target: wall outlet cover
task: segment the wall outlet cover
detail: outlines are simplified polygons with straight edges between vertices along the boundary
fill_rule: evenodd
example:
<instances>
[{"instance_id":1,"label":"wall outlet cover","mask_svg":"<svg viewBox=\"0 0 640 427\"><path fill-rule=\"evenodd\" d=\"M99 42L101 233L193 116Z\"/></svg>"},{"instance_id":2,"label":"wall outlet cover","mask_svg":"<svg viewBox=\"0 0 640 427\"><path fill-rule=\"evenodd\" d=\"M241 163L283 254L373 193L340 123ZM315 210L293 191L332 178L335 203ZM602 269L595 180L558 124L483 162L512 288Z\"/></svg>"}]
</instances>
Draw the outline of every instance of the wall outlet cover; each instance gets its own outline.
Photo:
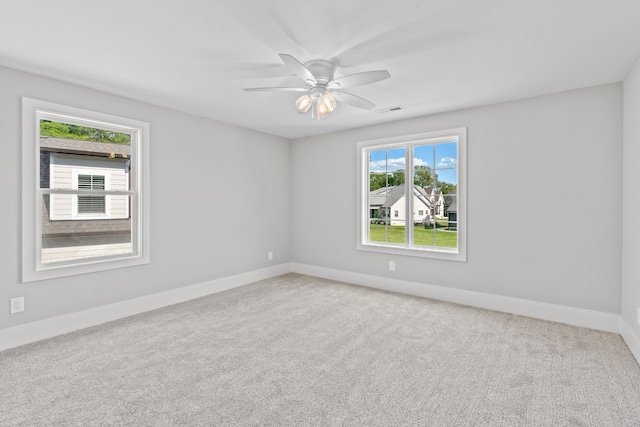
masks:
<instances>
[{"instance_id":1,"label":"wall outlet cover","mask_svg":"<svg viewBox=\"0 0 640 427\"><path fill-rule=\"evenodd\" d=\"M10 301L10 314L14 314L16 313L23 312L24 310L24 297L19 297L17 298L12 298Z\"/></svg>"}]
</instances>

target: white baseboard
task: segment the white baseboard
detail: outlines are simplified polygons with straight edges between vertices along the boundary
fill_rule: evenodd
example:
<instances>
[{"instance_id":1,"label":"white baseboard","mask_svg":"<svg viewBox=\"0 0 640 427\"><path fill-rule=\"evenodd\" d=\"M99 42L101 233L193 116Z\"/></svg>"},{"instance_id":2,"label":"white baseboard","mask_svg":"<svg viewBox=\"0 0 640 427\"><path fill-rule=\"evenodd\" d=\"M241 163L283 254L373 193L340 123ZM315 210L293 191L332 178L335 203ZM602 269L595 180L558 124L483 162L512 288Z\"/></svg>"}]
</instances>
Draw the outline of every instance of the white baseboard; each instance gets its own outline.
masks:
<instances>
[{"instance_id":1,"label":"white baseboard","mask_svg":"<svg viewBox=\"0 0 640 427\"><path fill-rule=\"evenodd\" d=\"M619 315L484 293L437 286L303 264L295 263L285 263L280 265L214 280L91 309L0 330L0 350L11 348L89 327L222 291L291 272L325 278L393 292L402 293L531 317L621 334L636 358L640 363L640 339Z\"/></svg>"},{"instance_id":2,"label":"white baseboard","mask_svg":"<svg viewBox=\"0 0 640 427\"><path fill-rule=\"evenodd\" d=\"M640 338L626 321L620 316L620 333L638 363L640 364Z\"/></svg>"},{"instance_id":3,"label":"white baseboard","mask_svg":"<svg viewBox=\"0 0 640 427\"><path fill-rule=\"evenodd\" d=\"M215 293L241 286L261 280L285 274L291 271L290 264L286 263L280 265L179 288L168 291L120 302L22 325L6 329L0 331L0 350L11 348L115 320Z\"/></svg>"},{"instance_id":4,"label":"white baseboard","mask_svg":"<svg viewBox=\"0 0 640 427\"><path fill-rule=\"evenodd\" d=\"M458 289L431 285L388 278L296 263L291 263L292 272L335 280L389 291L402 293L445 301L481 308L573 325L608 332L620 333L620 315L595 311L516 298Z\"/></svg>"}]
</instances>

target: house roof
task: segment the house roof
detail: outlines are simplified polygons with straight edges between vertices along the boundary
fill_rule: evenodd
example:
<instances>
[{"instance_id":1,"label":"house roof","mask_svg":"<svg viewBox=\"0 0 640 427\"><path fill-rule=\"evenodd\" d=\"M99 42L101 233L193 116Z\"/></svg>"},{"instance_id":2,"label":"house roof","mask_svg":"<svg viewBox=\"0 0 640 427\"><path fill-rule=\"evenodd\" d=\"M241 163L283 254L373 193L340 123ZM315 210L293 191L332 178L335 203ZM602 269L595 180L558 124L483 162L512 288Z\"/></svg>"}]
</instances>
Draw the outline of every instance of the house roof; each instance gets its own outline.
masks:
<instances>
[{"instance_id":1,"label":"house roof","mask_svg":"<svg viewBox=\"0 0 640 427\"><path fill-rule=\"evenodd\" d=\"M434 187L430 186L428 187L424 187L423 189L426 194L430 196L433 196L437 198L441 196L443 194L441 190L436 190Z\"/></svg>"},{"instance_id":2,"label":"house roof","mask_svg":"<svg viewBox=\"0 0 640 427\"><path fill-rule=\"evenodd\" d=\"M369 206L388 207L392 206L405 195L404 183L403 185L388 187L384 187L370 192L369 199ZM424 189L414 184L414 194L425 206L430 207L430 203Z\"/></svg>"},{"instance_id":3,"label":"house roof","mask_svg":"<svg viewBox=\"0 0 640 427\"><path fill-rule=\"evenodd\" d=\"M457 194L455 193L449 193L444 195L445 203L446 210L449 212L457 212Z\"/></svg>"},{"instance_id":4,"label":"house roof","mask_svg":"<svg viewBox=\"0 0 640 427\"><path fill-rule=\"evenodd\" d=\"M400 185L389 188L386 198L382 206L385 207L390 207L392 206L405 195L404 185Z\"/></svg>"},{"instance_id":5,"label":"house roof","mask_svg":"<svg viewBox=\"0 0 640 427\"><path fill-rule=\"evenodd\" d=\"M131 149L130 145L118 144L79 140L67 139L51 137L41 137L40 142L40 148L44 151L74 154L80 154L109 157L112 154L117 157L124 158L130 157L131 153Z\"/></svg>"},{"instance_id":6,"label":"house roof","mask_svg":"<svg viewBox=\"0 0 640 427\"><path fill-rule=\"evenodd\" d=\"M369 206L381 206L386 202L387 196L390 192L392 187L384 187L370 192L369 197Z\"/></svg>"}]
</instances>

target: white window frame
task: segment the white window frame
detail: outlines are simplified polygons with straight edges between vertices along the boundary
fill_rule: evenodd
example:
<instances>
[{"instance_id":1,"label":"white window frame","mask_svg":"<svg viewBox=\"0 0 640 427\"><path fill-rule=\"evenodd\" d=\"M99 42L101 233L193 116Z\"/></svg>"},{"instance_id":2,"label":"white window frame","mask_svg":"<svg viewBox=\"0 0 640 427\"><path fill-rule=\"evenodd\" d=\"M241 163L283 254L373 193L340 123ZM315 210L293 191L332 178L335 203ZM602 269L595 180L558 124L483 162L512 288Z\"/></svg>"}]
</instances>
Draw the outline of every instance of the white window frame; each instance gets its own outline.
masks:
<instances>
[{"instance_id":1,"label":"white window frame","mask_svg":"<svg viewBox=\"0 0 640 427\"><path fill-rule=\"evenodd\" d=\"M149 155L150 127L149 123L137 120L31 98L22 97L22 283L146 264L150 263L150 223L149 219L150 191ZM99 258L81 259L63 263L42 264L42 194L53 194L45 189L40 189L40 141L39 128L41 119L57 121L91 127L106 129L131 134L131 155L130 188L128 192L132 198L131 218L132 228L132 253Z\"/></svg>"},{"instance_id":2,"label":"white window frame","mask_svg":"<svg viewBox=\"0 0 640 427\"><path fill-rule=\"evenodd\" d=\"M467 197L466 193L467 181L467 163L466 159L467 133L467 127L461 127L452 129L433 131L410 135L357 142L357 250L390 254L466 262L467 258ZM413 227L406 226L406 239L404 244L395 244L383 242L369 242L370 217L368 197L369 193L369 152L375 149L405 148L406 163L405 168L405 187L409 193L406 198L406 212L413 212L413 164L412 147L416 145L449 141L453 139L457 141L458 158L457 175L457 221L458 243L457 248L448 248L413 246Z\"/></svg>"}]
</instances>

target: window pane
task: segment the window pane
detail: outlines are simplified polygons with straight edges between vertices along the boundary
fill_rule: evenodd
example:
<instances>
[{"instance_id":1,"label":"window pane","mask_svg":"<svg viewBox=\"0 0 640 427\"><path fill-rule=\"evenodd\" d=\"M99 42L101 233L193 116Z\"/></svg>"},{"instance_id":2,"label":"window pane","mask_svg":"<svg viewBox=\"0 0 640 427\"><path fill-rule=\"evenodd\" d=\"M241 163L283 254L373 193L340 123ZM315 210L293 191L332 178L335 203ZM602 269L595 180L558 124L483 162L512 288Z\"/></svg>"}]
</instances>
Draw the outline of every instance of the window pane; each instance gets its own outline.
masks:
<instances>
[{"instance_id":1,"label":"window pane","mask_svg":"<svg viewBox=\"0 0 640 427\"><path fill-rule=\"evenodd\" d=\"M457 142L448 142L435 145L437 184L442 193L442 217L437 217L436 224L436 246L448 248L457 248L457 196L458 146Z\"/></svg>"},{"instance_id":2,"label":"window pane","mask_svg":"<svg viewBox=\"0 0 640 427\"><path fill-rule=\"evenodd\" d=\"M453 193L449 193L444 195L445 203L445 216L447 220L447 226L449 230L453 231L457 231L458 217L457 215L458 213L457 194Z\"/></svg>"},{"instance_id":3,"label":"window pane","mask_svg":"<svg viewBox=\"0 0 640 427\"><path fill-rule=\"evenodd\" d=\"M439 248L457 248L457 233L453 230L440 226L436 227L432 226L428 227L415 225L414 228L414 244L417 246Z\"/></svg>"},{"instance_id":4,"label":"window pane","mask_svg":"<svg viewBox=\"0 0 640 427\"><path fill-rule=\"evenodd\" d=\"M133 253L131 234L131 218L108 219L98 220L68 220L50 221L48 211L51 197L60 197L60 195L53 195L43 194L42 234L42 245L41 260L42 264L47 264L118 255L129 254ZM131 196L118 196L122 204L131 205ZM91 208L97 210L101 202L97 201ZM78 199L84 198L91 199L95 197L77 195ZM104 200L104 196L95 198Z\"/></svg>"},{"instance_id":5,"label":"window pane","mask_svg":"<svg viewBox=\"0 0 640 427\"><path fill-rule=\"evenodd\" d=\"M91 189L92 187L91 180L92 176L90 175L79 175L78 178L78 188L81 189Z\"/></svg>"},{"instance_id":6,"label":"window pane","mask_svg":"<svg viewBox=\"0 0 640 427\"><path fill-rule=\"evenodd\" d=\"M93 189L106 189L105 180L109 170L117 169L128 177L131 158L131 138L130 134L89 127L44 120L40 120L40 188L70 189L74 187L72 171L76 170L78 188ZM118 187L129 190L128 179Z\"/></svg>"},{"instance_id":7,"label":"window pane","mask_svg":"<svg viewBox=\"0 0 640 427\"><path fill-rule=\"evenodd\" d=\"M432 172L434 168L434 148L432 144L428 144L426 145L418 145L414 147L414 155L413 159L414 167L414 183L423 187L426 187L433 184L433 174Z\"/></svg>"},{"instance_id":8,"label":"window pane","mask_svg":"<svg viewBox=\"0 0 640 427\"><path fill-rule=\"evenodd\" d=\"M86 196L78 195L78 214L89 213L96 213L105 214L105 196Z\"/></svg>"},{"instance_id":9,"label":"window pane","mask_svg":"<svg viewBox=\"0 0 640 427\"><path fill-rule=\"evenodd\" d=\"M433 217L432 198L436 179L434 169L434 148L433 144L421 144L413 147L413 174L414 186L413 209L413 221L414 227L420 225L424 226L430 224ZM415 236L414 241L420 241L422 238Z\"/></svg>"},{"instance_id":10,"label":"window pane","mask_svg":"<svg viewBox=\"0 0 640 427\"><path fill-rule=\"evenodd\" d=\"M380 242L404 244L405 240L405 202L404 193L406 156L404 147L397 149L386 149L369 151L369 193L368 197L369 221L369 241L374 242Z\"/></svg>"},{"instance_id":11,"label":"window pane","mask_svg":"<svg viewBox=\"0 0 640 427\"><path fill-rule=\"evenodd\" d=\"M103 129L40 119L40 187L49 190L47 194L43 194L42 237L41 264L58 263L133 253L131 214L131 194L106 194L105 191L130 192L131 135Z\"/></svg>"},{"instance_id":12,"label":"window pane","mask_svg":"<svg viewBox=\"0 0 640 427\"><path fill-rule=\"evenodd\" d=\"M457 142L447 142L443 143L436 144L435 149L435 162L436 160L435 169L457 169L457 157L458 159L457 150Z\"/></svg>"},{"instance_id":13,"label":"window pane","mask_svg":"<svg viewBox=\"0 0 640 427\"><path fill-rule=\"evenodd\" d=\"M440 248L457 248L456 210L458 206L455 202L457 178L457 141L419 145L414 146L414 183L419 194L414 198L414 242L416 246ZM455 217L450 222L448 206L452 204L451 211ZM420 215L420 209L424 206L425 210L424 215Z\"/></svg>"},{"instance_id":14,"label":"window pane","mask_svg":"<svg viewBox=\"0 0 640 427\"><path fill-rule=\"evenodd\" d=\"M424 247L436 247L436 238L435 231L432 225L426 224L414 224L414 245Z\"/></svg>"},{"instance_id":15,"label":"window pane","mask_svg":"<svg viewBox=\"0 0 640 427\"><path fill-rule=\"evenodd\" d=\"M78 189L101 190L105 190L105 177L102 175L83 175L79 174L78 177Z\"/></svg>"}]
</instances>

